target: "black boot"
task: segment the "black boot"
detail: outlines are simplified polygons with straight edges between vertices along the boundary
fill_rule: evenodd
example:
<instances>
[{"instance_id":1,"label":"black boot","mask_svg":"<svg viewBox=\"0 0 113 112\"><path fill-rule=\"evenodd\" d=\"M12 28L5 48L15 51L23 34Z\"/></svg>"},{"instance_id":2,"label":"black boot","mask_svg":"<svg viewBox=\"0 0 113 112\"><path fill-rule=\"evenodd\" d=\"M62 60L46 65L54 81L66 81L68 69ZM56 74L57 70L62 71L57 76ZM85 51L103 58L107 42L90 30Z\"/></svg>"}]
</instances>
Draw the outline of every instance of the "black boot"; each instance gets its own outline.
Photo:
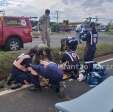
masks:
<instances>
[{"instance_id":1,"label":"black boot","mask_svg":"<svg viewBox=\"0 0 113 112\"><path fill-rule=\"evenodd\" d=\"M17 84L12 84L11 87L11 89L18 89L22 87L22 84L20 83L15 83Z\"/></svg>"}]
</instances>

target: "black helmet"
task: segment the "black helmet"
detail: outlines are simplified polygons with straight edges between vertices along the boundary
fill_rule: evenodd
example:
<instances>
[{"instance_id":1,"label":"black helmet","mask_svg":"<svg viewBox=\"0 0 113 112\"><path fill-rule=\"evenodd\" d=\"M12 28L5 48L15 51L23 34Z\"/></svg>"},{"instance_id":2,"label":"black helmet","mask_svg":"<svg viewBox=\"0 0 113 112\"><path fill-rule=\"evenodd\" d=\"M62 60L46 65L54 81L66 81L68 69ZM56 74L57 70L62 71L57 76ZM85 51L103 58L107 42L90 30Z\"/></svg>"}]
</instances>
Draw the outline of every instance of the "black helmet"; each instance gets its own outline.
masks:
<instances>
[{"instance_id":1,"label":"black helmet","mask_svg":"<svg viewBox=\"0 0 113 112\"><path fill-rule=\"evenodd\" d=\"M69 37L68 39L67 37L67 42L66 43L70 50L76 50L77 49L78 41L75 37Z\"/></svg>"}]
</instances>

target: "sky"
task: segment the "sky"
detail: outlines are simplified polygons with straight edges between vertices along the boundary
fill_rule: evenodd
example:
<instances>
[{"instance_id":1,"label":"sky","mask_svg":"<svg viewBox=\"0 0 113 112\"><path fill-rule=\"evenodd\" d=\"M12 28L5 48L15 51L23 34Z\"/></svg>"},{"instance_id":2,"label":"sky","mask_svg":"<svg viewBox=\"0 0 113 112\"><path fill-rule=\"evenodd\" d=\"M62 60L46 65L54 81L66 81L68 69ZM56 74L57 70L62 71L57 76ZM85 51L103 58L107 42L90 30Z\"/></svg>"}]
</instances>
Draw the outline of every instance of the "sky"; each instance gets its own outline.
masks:
<instances>
[{"instance_id":1,"label":"sky","mask_svg":"<svg viewBox=\"0 0 113 112\"><path fill-rule=\"evenodd\" d=\"M62 21L64 19L69 19L69 21L75 21L73 22L79 21L83 21L84 19L85 18L90 16L94 17L98 16L97 17L101 18L100 21L105 22L105 23L112 20L113 16L113 0L6 0L8 3L9 4L3 5L5 3L5 0L1 0L0 1L0 2L3 6L0 7L0 9L1 9L5 10L7 15L18 16L35 16L39 17L43 14L45 9L49 8L51 11L51 19L54 20L55 20L56 14L56 10L60 11L59 12L59 21Z\"/></svg>"}]
</instances>

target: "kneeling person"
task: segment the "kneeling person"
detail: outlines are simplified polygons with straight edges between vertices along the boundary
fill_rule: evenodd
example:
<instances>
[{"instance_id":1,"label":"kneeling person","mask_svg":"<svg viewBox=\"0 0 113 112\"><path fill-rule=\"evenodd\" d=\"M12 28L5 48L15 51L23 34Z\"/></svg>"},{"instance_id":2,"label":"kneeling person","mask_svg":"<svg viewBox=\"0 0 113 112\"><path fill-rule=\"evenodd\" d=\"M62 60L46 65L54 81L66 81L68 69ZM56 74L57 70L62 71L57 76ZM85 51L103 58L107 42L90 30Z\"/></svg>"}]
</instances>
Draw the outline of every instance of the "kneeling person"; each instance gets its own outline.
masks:
<instances>
[{"instance_id":1,"label":"kneeling person","mask_svg":"<svg viewBox=\"0 0 113 112\"><path fill-rule=\"evenodd\" d=\"M66 38L62 40L61 41L61 51L63 49L66 51L63 53L62 60L61 58L62 63L64 66L64 71L69 74L72 78L77 78L78 76L79 69L80 67L79 58L76 52L77 47L78 43L78 39L77 41L76 38L72 37L67 37L69 38Z\"/></svg>"},{"instance_id":2,"label":"kneeling person","mask_svg":"<svg viewBox=\"0 0 113 112\"><path fill-rule=\"evenodd\" d=\"M29 68L31 63L32 63L32 59L35 54L37 53L37 49L35 48L31 48L33 49L30 49L28 53L24 54L21 55L17 57L17 59L13 62L13 66L11 72L11 76L8 82L9 85L13 80L14 82L14 83L11 88L14 89L16 89L20 87L24 84L27 83L31 83L37 86L39 86L39 84L37 76L33 75L31 75L28 69Z\"/></svg>"}]
</instances>

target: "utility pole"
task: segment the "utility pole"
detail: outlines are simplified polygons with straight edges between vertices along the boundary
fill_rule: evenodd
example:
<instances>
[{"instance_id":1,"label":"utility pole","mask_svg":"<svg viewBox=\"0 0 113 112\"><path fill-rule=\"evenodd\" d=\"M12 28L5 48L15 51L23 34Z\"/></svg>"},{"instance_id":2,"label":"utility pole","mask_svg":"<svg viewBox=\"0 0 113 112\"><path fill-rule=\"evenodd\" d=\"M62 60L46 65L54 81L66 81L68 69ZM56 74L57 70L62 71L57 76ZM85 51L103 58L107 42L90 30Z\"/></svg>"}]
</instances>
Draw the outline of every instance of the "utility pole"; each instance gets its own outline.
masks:
<instances>
[{"instance_id":1,"label":"utility pole","mask_svg":"<svg viewBox=\"0 0 113 112\"><path fill-rule=\"evenodd\" d=\"M56 23L59 24L59 18L63 18L65 17L61 17L60 14L61 13L63 12L59 10L55 10L53 15L52 16L55 20Z\"/></svg>"},{"instance_id":2,"label":"utility pole","mask_svg":"<svg viewBox=\"0 0 113 112\"><path fill-rule=\"evenodd\" d=\"M59 12L60 11L56 10L56 19L57 25L59 22Z\"/></svg>"},{"instance_id":3,"label":"utility pole","mask_svg":"<svg viewBox=\"0 0 113 112\"><path fill-rule=\"evenodd\" d=\"M3 15L1 16L5 16L5 10L3 8L8 5L8 1L6 0L0 0L0 16Z\"/></svg>"}]
</instances>

